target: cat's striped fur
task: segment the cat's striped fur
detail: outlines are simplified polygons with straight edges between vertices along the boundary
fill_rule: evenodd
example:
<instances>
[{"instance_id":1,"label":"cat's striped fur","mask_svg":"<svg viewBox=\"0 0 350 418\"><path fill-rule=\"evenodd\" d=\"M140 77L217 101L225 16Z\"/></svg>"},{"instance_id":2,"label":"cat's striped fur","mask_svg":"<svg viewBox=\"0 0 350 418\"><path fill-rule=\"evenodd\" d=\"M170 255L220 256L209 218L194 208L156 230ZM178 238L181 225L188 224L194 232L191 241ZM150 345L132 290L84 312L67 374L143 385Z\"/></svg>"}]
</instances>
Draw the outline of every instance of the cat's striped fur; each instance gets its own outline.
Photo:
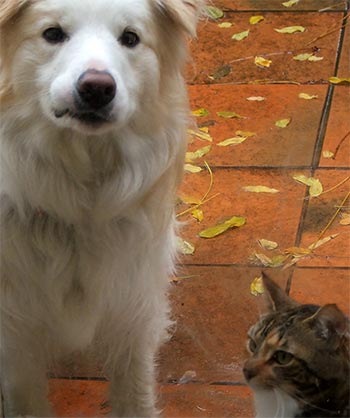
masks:
<instances>
[{"instance_id":1,"label":"cat's striped fur","mask_svg":"<svg viewBox=\"0 0 350 418\"><path fill-rule=\"evenodd\" d=\"M336 305L328 304L322 307L310 304L302 305L291 299L270 279L264 275L263 279L268 307L268 311L249 331L248 349L252 355L244 364L244 374L255 395L257 417L349 417L349 361L349 321Z\"/></svg>"}]
</instances>

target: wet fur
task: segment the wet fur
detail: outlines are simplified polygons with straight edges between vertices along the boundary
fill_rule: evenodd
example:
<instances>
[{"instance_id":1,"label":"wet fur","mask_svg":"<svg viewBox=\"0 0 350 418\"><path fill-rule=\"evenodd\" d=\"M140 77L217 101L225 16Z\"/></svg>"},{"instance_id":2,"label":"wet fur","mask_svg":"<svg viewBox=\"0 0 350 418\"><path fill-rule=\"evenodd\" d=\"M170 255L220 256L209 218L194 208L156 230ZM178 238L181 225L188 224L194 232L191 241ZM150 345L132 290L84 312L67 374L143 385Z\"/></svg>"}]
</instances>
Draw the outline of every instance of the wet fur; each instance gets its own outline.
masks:
<instances>
[{"instance_id":1,"label":"wet fur","mask_svg":"<svg viewBox=\"0 0 350 418\"><path fill-rule=\"evenodd\" d=\"M139 0L137 8L131 0L105 2L105 9L93 0L3 0L0 5L1 45L1 239L1 380L6 416L53 416L47 397L46 370L51 361L62 354L95 345L103 360L105 371L111 382L110 398L113 416L156 416L154 356L168 328L167 277L172 270L175 251L173 208L175 190L182 176L188 110L186 92L181 72L186 57L185 32L193 35L200 6L198 0ZM122 27L122 5L135 11L136 25L147 30L138 56L122 48L106 33L106 41L94 38L107 51L105 64L118 76L120 92L116 97L117 117L107 128L92 129L70 120L56 120L50 112L50 86L56 76L85 59L83 52L89 53L89 45L69 56L69 44L50 48L41 37L45 23L71 21L84 28L88 40L90 27L83 20L83 10L91 10L91 22L111 30L108 12L115 15L116 27ZM118 67L120 61L126 63L123 70Z\"/></svg>"}]
</instances>

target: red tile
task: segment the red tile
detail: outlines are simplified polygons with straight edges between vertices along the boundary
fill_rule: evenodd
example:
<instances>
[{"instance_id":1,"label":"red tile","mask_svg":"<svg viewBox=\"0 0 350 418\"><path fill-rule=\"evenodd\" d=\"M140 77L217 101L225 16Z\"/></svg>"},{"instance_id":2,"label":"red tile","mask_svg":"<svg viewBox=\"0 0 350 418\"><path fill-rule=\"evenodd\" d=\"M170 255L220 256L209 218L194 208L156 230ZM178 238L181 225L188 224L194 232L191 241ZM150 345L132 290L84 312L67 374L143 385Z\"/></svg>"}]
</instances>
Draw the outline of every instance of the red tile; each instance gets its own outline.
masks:
<instances>
[{"instance_id":1,"label":"red tile","mask_svg":"<svg viewBox=\"0 0 350 418\"><path fill-rule=\"evenodd\" d=\"M159 407L162 409L164 418L183 417L222 417L226 416L235 417L252 416L252 395L250 389L245 386L230 386L198 385L185 384L187 385L165 385L159 388ZM75 380L50 380L51 398L57 416L64 417L100 417L107 416L110 408L106 406L106 395L108 384L104 382L81 381Z\"/></svg>"},{"instance_id":2,"label":"red tile","mask_svg":"<svg viewBox=\"0 0 350 418\"><path fill-rule=\"evenodd\" d=\"M298 301L302 303L310 303L319 305L323 305L329 303L336 303L348 316L350 312L350 270L346 269L303 269L295 269L293 276L290 296Z\"/></svg>"},{"instance_id":3,"label":"red tile","mask_svg":"<svg viewBox=\"0 0 350 418\"><path fill-rule=\"evenodd\" d=\"M332 191L310 200L303 226L303 231L301 243L301 247L306 247L317 241L320 234L326 227L349 190L350 178L346 182ZM298 265L317 266L322 266L327 267L331 266L344 267L349 266L349 257L350 241L349 226L340 225L341 216L339 214L333 223L326 231L323 236L326 237L335 234L339 234L336 238L330 241L316 249L313 256L300 261ZM325 191L332 188L350 176L350 170L320 170L316 171L314 177L320 179ZM342 213L349 213L349 200L348 200Z\"/></svg>"},{"instance_id":4,"label":"red tile","mask_svg":"<svg viewBox=\"0 0 350 418\"><path fill-rule=\"evenodd\" d=\"M343 46L342 47L341 55L337 76L342 77L349 77L350 75L350 59L349 55L350 47L350 30L348 26L347 26L345 30Z\"/></svg>"},{"instance_id":5,"label":"red tile","mask_svg":"<svg viewBox=\"0 0 350 418\"><path fill-rule=\"evenodd\" d=\"M283 0L271 0L267 1L257 0L216 0L212 3L217 7L222 8L226 11L244 11L275 10L279 10L284 11L289 10L282 4ZM305 1L301 1L289 9L294 11L299 10L316 11L324 9L328 6L332 11L339 10L345 10L346 3L345 1L339 2L337 1L334 5L331 1L328 5L321 4L319 0L309 0Z\"/></svg>"},{"instance_id":6,"label":"red tile","mask_svg":"<svg viewBox=\"0 0 350 418\"><path fill-rule=\"evenodd\" d=\"M259 313L263 307L263 299L250 294L250 284L254 278L261 274L261 268L239 268L212 266L208 267L198 267L192 266L177 274L181 277L185 277L172 286L171 295L173 314L176 324L175 332L170 341L163 346L159 358L160 382L178 382L185 373L189 371L194 372L193 381L203 383L222 381L237 382L244 382L242 371L242 365L247 357L246 348L246 337L249 327L258 321ZM287 273L274 271L269 273L281 286L285 286Z\"/></svg>"},{"instance_id":7,"label":"red tile","mask_svg":"<svg viewBox=\"0 0 350 418\"><path fill-rule=\"evenodd\" d=\"M186 264L221 264L250 263L250 256L257 251L262 252L256 241L262 238L276 241L281 249L293 246L296 237L304 196L304 188L291 179L296 170L222 169L213 169L213 185L210 195L220 194L203 205L204 221L198 222L190 214L177 218L185 223L180 234L195 247L195 254L183 256L182 261ZM202 173L186 175L179 194L185 196L201 198L207 190L210 180L207 171ZM212 239L199 238L199 232L218 223L226 220L233 216L242 216L246 218L246 224L239 228L232 229ZM245 192L243 186L257 186L262 185L279 190L278 194ZM178 212L184 209L184 205L178 208ZM305 170L304 174L308 174Z\"/></svg>"},{"instance_id":8,"label":"red tile","mask_svg":"<svg viewBox=\"0 0 350 418\"><path fill-rule=\"evenodd\" d=\"M210 124L209 132L213 139L212 149L205 157L209 164L215 166L298 166L311 164L313 152L322 111L327 90L327 86L261 86L247 85L243 86L227 85L196 85L189 88L192 110L203 108L209 111L209 115L204 117L196 117L197 125ZM221 141L236 136L236 130L255 132L257 136L252 136L240 144L223 147L216 145ZM245 118L239 118L226 119L216 114L221 111L233 111ZM193 151L210 143L194 138L188 149ZM274 126L277 120L291 118L290 124L285 128ZM318 99L306 100L298 97L299 93L307 93L311 95L318 95ZM246 98L257 96L265 97L264 101L250 101Z\"/></svg>"},{"instance_id":9,"label":"red tile","mask_svg":"<svg viewBox=\"0 0 350 418\"><path fill-rule=\"evenodd\" d=\"M162 393L160 401L160 407L164 403L163 418L189 418L196 417L200 418L211 417L215 418L222 417L254 417L252 395L250 389L244 386L223 386L201 385L167 385L162 387Z\"/></svg>"},{"instance_id":10,"label":"red tile","mask_svg":"<svg viewBox=\"0 0 350 418\"><path fill-rule=\"evenodd\" d=\"M257 25L249 25L249 19L250 15L246 13L236 14L229 14L219 22L226 21L233 23L232 27L224 29L218 27L218 21L205 20L200 26L198 32L198 41L192 44L193 63L188 70L188 80L193 83L213 83L210 77L217 73L220 68L227 65L231 66L231 72L215 82L230 83L252 82L256 80L291 81L305 82L326 81L334 72L340 29L331 33L325 37L317 38L325 33L325 28L341 28L343 13L265 13L261 14L266 18ZM303 61L294 61L293 56L302 53L311 52L315 46L319 49L318 56L324 57L322 61L315 62ZM297 25L306 27L305 33L284 34L277 32L273 29ZM270 68L260 68L254 64L254 56L264 56L272 61ZM250 30L249 36L240 42L231 39L232 35L246 30Z\"/></svg>"},{"instance_id":11,"label":"red tile","mask_svg":"<svg viewBox=\"0 0 350 418\"><path fill-rule=\"evenodd\" d=\"M81 380L55 379L50 379L50 400L57 415L61 417L89 417L106 416L110 410L106 405L108 386L108 382Z\"/></svg>"},{"instance_id":12,"label":"red tile","mask_svg":"<svg viewBox=\"0 0 350 418\"><path fill-rule=\"evenodd\" d=\"M326 158L321 154L320 166L325 167L349 167L350 163L350 87L344 86L336 86L334 92L328 124L323 147L323 151L329 151L336 153L335 158Z\"/></svg>"}]
</instances>

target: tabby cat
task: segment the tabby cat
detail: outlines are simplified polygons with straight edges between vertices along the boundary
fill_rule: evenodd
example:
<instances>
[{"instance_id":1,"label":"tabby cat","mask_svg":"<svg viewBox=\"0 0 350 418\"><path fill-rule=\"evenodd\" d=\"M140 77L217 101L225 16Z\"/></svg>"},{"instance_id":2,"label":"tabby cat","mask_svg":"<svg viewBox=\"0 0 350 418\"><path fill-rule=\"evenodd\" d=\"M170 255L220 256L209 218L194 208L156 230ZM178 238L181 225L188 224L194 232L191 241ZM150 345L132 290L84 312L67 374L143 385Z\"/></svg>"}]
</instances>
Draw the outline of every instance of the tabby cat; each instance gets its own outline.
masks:
<instances>
[{"instance_id":1,"label":"tabby cat","mask_svg":"<svg viewBox=\"0 0 350 418\"><path fill-rule=\"evenodd\" d=\"M330 304L321 307L309 304L301 304L289 298L283 290L264 274L263 281L268 312L262 315L259 321L248 332L248 347L251 357L245 362L243 370L246 380L254 392L256 412L256 418L317 417L350 417L349 382L350 355L349 344L349 321L336 305Z\"/></svg>"}]
</instances>

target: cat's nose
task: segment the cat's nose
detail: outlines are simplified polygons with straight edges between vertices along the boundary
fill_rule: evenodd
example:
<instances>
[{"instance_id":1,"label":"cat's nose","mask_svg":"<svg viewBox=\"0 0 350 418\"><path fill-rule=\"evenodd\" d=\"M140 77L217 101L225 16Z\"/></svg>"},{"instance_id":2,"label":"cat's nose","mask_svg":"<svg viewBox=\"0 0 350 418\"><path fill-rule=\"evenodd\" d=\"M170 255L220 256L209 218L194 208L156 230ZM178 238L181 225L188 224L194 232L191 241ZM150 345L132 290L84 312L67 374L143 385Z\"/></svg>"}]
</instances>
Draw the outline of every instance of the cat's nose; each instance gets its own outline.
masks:
<instances>
[{"instance_id":1,"label":"cat's nose","mask_svg":"<svg viewBox=\"0 0 350 418\"><path fill-rule=\"evenodd\" d=\"M243 369L243 373L245 377L248 382L257 375L257 370L253 368L249 367L244 367Z\"/></svg>"}]
</instances>

